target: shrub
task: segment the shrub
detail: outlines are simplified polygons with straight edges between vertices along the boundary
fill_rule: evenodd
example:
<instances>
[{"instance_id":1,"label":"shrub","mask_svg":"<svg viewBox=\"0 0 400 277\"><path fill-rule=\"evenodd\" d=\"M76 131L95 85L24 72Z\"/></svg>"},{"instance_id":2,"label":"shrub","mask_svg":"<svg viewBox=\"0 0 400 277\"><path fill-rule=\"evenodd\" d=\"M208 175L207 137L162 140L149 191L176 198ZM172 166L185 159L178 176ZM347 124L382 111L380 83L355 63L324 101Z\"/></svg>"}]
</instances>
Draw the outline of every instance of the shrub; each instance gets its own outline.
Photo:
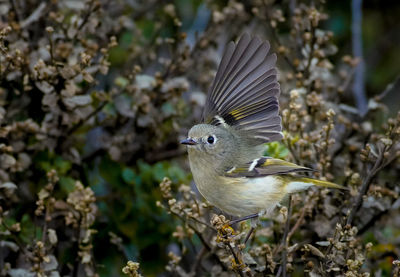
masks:
<instances>
[{"instance_id":1,"label":"shrub","mask_svg":"<svg viewBox=\"0 0 400 277\"><path fill-rule=\"evenodd\" d=\"M361 60L339 52L332 31L327 31L323 21L329 18L322 1L290 1L289 5L272 1L178 1L166 3L162 1L12 1L0 5L0 276L109 276L123 274L139 277L141 270L148 275L160 273L181 276L214 275L302 275L319 276L334 275L357 276L398 274L398 205L400 115L397 105L390 103L399 81L380 94L372 90L366 114L361 116L354 106L352 82ZM348 186L349 192L315 189L288 197L273 218L264 218L247 245L241 243L250 225L243 223L233 229L220 228L230 219L202 200L191 183L185 152L178 142L187 132L188 128L199 120L207 89L212 80L221 53L227 42L239 36L244 30L268 39L279 57L281 92L281 112L286 133L283 141L266 145L266 154L317 169L315 176Z\"/></svg>"}]
</instances>

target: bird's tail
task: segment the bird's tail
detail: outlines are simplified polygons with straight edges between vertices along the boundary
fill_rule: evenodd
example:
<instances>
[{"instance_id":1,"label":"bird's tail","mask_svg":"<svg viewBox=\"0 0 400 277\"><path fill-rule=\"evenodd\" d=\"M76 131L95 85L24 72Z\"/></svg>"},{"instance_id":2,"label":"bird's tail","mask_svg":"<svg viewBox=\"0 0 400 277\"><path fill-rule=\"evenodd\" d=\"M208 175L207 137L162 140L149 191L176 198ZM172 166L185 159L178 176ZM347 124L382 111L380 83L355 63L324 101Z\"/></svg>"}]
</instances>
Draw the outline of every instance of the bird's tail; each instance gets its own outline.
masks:
<instances>
[{"instance_id":1,"label":"bird's tail","mask_svg":"<svg viewBox=\"0 0 400 277\"><path fill-rule=\"evenodd\" d=\"M317 186L329 188L342 189L347 190L349 189L345 187L331 182L313 179L305 177L295 177L292 181L288 183L287 190L290 193L305 190L314 185Z\"/></svg>"},{"instance_id":2,"label":"bird's tail","mask_svg":"<svg viewBox=\"0 0 400 277\"><path fill-rule=\"evenodd\" d=\"M301 181L306 182L310 182L315 185L317 186L329 188L343 189L347 190L349 189L341 185L336 184L331 182L319 180L303 177L302 176Z\"/></svg>"}]
</instances>

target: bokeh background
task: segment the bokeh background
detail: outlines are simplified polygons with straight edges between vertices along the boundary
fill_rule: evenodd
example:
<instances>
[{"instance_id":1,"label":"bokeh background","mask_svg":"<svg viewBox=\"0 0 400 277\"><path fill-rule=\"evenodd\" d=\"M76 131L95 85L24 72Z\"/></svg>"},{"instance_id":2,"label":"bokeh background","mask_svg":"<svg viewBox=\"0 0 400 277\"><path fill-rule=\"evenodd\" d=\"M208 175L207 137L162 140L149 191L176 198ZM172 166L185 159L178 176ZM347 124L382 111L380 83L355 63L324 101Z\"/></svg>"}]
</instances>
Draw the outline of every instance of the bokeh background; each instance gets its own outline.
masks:
<instances>
[{"instance_id":1,"label":"bokeh background","mask_svg":"<svg viewBox=\"0 0 400 277\"><path fill-rule=\"evenodd\" d=\"M179 253L183 268L189 268L202 244L194 233L180 240L176 228L183 223L156 203L164 201L159 185L167 176L176 188L181 184L189 185L198 198L187 163L185 148L178 144L193 124L199 121L206 94L226 44L245 32L270 40L273 51L277 53L282 86L282 109L288 108L293 88L304 87L307 94L318 90L318 81L307 83L306 69L300 65L303 60L307 61L307 32L321 30L322 38L330 41L318 59L329 62L326 69L333 72L323 82L332 82L329 93L321 93L322 101L343 108L350 121L358 122L364 130L353 129L343 141L347 146L343 152L356 159L375 131L384 133L382 125L391 117L395 117L400 107L399 61L400 29L400 2L395 0L381 1L362 1L362 9L351 9L355 1L287 1L257 0L251 1L153 0L147 1L125 0L51 1L12 0L0 2L0 276L31 276L32 272L65 276L120 276L127 259L140 262L141 272L147 276L184 276L165 268L171 260L168 252ZM389 276L395 271L393 261L398 259L400 242L400 217L398 206L399 165L394 158L392 168L381 173L375 184L393 192L386 201L388 205L372 206L382 214L364 226L365 230L356 239L362 243L374 242L374 252L360 268L378 276ZM364 61L363 95L356 97L353 85L360 59ZM268 154L292 160L293 155L286 143L270 146ZM345 179L345 168L324 172L328 179L349 183L351 172ZM297 19L310 17L320 12L317 27L310 27L305 23L293 24ZM361 33L358 37L351 28L355 14L362 15ZM354 42L361 43L363 59L353 58ZM356 101L366 101L367 117L362 117ZM361 161L348 167L361 172ZM309 166L319 168L311 159L304 162ZM306 229L314 219L311 215L304 224ZM355 184L352 196L356 197L358 188ZM307 102L308 112L312 114L312 105ZM204 269L194 273L208 275ZM364 213L373 214L365 207Z\"/></svg>"}]
</instances>

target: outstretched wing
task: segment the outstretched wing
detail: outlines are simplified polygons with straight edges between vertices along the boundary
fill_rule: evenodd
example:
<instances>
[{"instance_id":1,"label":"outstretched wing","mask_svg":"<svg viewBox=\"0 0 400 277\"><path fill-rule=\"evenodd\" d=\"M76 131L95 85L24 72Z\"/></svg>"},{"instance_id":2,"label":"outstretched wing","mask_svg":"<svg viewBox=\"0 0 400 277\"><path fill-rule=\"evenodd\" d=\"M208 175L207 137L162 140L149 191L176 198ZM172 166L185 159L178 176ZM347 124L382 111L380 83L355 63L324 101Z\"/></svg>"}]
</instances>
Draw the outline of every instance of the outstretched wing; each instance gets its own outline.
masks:
<instances>
[{"instance_id":1,"label":"outstretched wing","mask_svg":"<svg viewBox=\"0 0 400 277\"><path fill-rule=\"evenodd\" d=\"M305 167L300 166L286 161L269 157L262 157L245 164L226 169L225 176L230 177L248 177L250 178L255 177L259 177L271 175L284 174L288 173L299 172L314 171L313 169Z\"/></svg>"},{"instance_id":2,"label":"outstretched wing","mask_svg":"<svg viewBox=\"0 0 400 277\"><path fill-rule=\"evenodd\" d=\"M237 44L233 42L229 43L224 54L211 87L210 87L203 115L203 122L215 125L225 124L235 127L236 129L245 131L250 137L255 139L260 143L275 141L282 139L282 133L281 118L279 115L279 108L278 99L280 91L280 87L277 81L277 71L275 67L276 59L276 54L269 54L270 44L266 41L262 42L257 36L252 38L247 34L242 35Z\"/></svg>"}]
</instances>

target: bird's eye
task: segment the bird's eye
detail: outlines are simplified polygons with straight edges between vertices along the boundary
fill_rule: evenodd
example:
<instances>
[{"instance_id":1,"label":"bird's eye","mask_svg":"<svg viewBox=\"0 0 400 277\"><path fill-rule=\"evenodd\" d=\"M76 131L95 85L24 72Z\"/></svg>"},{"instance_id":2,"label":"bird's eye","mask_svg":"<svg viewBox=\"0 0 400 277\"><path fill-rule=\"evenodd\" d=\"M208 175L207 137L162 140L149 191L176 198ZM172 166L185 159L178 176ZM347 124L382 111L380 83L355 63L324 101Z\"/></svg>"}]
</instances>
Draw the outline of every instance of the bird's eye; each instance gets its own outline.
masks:
<instances>
[{"instance_id":1,"label":"bird's eye","mask_svg":"<svg viewBox=\"0 0 400 277\"><path fill-rule=\"evenodd\" d=\"M210 144L213 144L215 141L215 137L214 136L210 136L207 138L207 142Z\"/></svg>"}]
</instances>

